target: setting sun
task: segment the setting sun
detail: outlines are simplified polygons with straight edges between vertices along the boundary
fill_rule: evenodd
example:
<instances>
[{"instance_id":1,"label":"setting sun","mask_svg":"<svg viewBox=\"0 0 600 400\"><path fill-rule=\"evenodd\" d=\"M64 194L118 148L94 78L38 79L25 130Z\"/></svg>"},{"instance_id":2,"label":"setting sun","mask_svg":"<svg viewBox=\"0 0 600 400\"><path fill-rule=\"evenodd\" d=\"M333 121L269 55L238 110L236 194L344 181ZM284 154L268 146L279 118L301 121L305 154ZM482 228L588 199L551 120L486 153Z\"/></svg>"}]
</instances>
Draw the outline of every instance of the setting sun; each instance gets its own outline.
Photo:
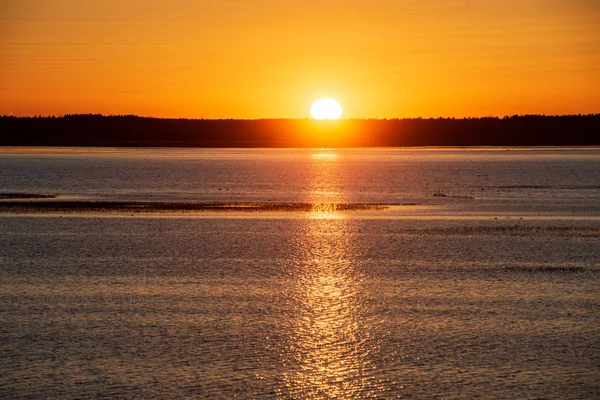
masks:
<instances>
[{"instance_id":1,"label":"setting sun","mask_svg":"<svg viewBox=\"0 0 600 400\"><path fill-rule=\"evenodd\" d=\"M340 104L336 101L332 99L328 98L323 98L314 102L312 106L310 111L313 118L319 120L336 120L340 118L342 114L342 108Z\"/></svg>"}]
</instances>

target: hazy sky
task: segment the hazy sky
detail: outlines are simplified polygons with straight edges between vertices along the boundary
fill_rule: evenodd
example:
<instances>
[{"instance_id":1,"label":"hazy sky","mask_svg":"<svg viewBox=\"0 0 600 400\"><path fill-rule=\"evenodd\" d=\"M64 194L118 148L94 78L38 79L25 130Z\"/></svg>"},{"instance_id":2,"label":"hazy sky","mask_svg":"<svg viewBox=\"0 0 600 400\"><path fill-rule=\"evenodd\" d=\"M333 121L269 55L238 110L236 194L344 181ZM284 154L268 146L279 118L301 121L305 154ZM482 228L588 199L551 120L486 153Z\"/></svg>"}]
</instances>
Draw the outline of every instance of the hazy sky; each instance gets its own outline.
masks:
<instances>
[{"instance_id":1,"label":"hazy sky","mask_svg":"<svg viewBox=\"0 0 600 400\"><path fill-rule=\"evenodd\" d=\"M525 113L600 113L600 0L84 0L0 0L0 114L28 115L78 113L131 114L167 117L221 118L308 117L311 101L327 95L342 102L346 117L480 116Z\"/></svg>"}]
</instances>

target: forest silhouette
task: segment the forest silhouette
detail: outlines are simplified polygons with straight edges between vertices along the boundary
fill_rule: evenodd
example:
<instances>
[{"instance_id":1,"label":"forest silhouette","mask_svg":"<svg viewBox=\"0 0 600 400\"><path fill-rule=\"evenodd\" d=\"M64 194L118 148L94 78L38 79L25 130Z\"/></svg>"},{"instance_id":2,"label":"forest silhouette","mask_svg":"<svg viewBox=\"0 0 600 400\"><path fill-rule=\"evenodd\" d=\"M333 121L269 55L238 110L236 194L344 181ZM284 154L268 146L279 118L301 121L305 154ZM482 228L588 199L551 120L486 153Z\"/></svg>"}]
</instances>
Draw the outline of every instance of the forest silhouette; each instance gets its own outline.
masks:
<instances>
[{"instance_id":1,"label":"forest silhouette","mask_svg":"<svg viewBox=\"0 0 600 400\"><path fill-rule=\"evenodd\" d=\"M527 115L500 118L494 117L460 119L448 118L426 119L419 118L403 119L347 119L335 121L317 121L309 119L208 120L200 119L167 119L140 117L131 115L109 116L90 114L80 114L57 117L22 117L0 116L0 146L73 146L158 147L377 147L400 146L579 146L600 145L600 114L559 116Z\"/></svg>"}]
</instances>

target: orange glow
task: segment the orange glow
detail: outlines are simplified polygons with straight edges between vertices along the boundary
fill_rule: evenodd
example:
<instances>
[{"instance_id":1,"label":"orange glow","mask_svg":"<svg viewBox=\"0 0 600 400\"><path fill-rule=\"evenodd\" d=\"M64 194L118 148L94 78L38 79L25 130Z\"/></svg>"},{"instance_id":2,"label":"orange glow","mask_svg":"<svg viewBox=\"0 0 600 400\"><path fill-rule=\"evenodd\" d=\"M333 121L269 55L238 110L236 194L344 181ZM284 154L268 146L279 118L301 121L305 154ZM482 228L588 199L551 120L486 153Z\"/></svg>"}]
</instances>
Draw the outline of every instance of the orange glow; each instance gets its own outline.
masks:
<instances>
[{"instance_id":1,"label":"orange glow","mask_svg":"<svg viewBox=\"0 0 600 400\"><path fill-rule=\"evenodd\" d=\"M555 1L383 0L375 2L364 0L264 0L242 1L184 0L176 1L58 0L50 2L24 0L3 4L0 19L0 114L35 115L74 113L134 114L161 117L220 118L308 118L312 100L329 95L344 105L344 118L455 117L534 113L557 114L600 112L600 4L592 0Z\"/></svg>"}]
</instances>

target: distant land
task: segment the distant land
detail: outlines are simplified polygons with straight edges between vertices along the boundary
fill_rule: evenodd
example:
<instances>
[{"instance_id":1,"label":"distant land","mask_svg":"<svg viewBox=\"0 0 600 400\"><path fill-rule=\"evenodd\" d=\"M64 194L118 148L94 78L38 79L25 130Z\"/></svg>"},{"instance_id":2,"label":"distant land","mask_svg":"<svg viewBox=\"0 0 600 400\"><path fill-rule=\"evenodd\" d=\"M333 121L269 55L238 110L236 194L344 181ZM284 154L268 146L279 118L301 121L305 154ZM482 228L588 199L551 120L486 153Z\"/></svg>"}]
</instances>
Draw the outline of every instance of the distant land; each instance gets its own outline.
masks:
<instances>
[{"instance_id":1,"label":"distant land","mask_svg":"<svg viewBox=\"0 0 600 400\"><path fill-rule=\"evenodd\" d=\"M107 116L88 114L54 117L22 117L0 116L0 146L88 146L111 147L366 147L417 146L585 146L600 145L600 114L557 116L527 115L498 118L494 117L460 119L448 118L426 119L419 118L403 119L346 119L335 121L317 121L310 119L209 120L165 119L130 116Z\"/></svg>"}]
</instances>

